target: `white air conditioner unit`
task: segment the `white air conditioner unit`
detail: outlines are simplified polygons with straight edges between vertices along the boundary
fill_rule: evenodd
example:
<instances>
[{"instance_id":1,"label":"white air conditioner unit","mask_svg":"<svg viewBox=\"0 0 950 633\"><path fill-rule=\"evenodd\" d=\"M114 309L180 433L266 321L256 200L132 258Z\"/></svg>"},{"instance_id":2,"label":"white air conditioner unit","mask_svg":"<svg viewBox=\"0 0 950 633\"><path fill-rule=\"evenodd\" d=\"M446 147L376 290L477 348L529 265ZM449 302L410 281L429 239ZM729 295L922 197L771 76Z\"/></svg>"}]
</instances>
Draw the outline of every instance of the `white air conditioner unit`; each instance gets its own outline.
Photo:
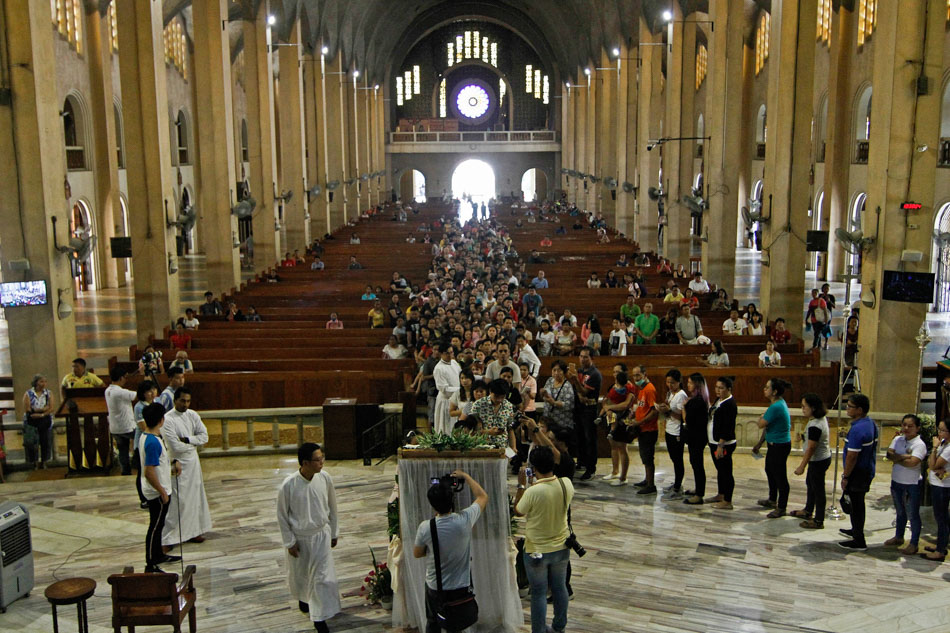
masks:
<instances>
[{"instance_id":1,"label":"white air conditioner unit","mask_svg":"<svg viewBox=\"0 0 950 633\"><path fill-rule=\"evenodd\" d=\"M0 504L0 613L5 613L7 606L19 598L28 596L34 585L34 566L29 517L26 507L16 502L9 501Z\"/></svg>"}]
</instances>

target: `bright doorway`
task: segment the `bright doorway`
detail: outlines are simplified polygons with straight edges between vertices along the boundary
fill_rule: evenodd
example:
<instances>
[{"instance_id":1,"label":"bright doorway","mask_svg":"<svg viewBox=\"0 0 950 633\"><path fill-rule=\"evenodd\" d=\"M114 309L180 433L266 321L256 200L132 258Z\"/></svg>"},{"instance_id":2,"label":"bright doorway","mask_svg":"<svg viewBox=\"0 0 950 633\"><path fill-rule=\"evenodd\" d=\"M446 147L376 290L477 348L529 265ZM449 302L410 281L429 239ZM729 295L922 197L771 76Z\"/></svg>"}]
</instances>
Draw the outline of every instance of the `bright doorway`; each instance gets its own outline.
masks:
<instances>
[{"instance_id":1,"label":"bright doorway","mask_svg":"<svg viewBox=\"0 0 950 633\"><path fill-rule=\"evenodd\" d=\"M460 219L463 224L472 217L473 205L480 206L487 203L495 196L495 175L491 166L485 162L474 158L463 162L457 167L452 176L452 196L460 201Z\"/></svg>"}]
</instances>

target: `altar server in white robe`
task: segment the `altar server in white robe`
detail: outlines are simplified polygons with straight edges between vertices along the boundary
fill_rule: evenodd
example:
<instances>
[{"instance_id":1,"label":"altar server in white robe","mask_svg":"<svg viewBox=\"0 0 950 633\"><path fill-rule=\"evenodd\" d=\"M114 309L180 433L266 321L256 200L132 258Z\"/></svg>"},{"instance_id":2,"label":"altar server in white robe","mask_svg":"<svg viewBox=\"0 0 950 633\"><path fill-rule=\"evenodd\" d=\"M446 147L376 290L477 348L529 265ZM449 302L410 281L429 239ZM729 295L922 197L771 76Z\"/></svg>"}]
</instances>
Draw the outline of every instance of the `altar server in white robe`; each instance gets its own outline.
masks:
<instances>
[{"instance_id":1,"label":"altar server in white robe","mask_svg":"<svg viewBox=\"0 0 950 633\"><path fill-rule=\"evenodd\" d=\"M451 434L454 428L455 421L450 415L450 400L453 394L460 390L460 377L461 367L454 359L454 348L446 343L441 350L441 359L432 372L438 393L435 405L436 409L434 419L435 432Z\"/></svg>"},{"instance_id":2,"label":"altar server in white robe","mask_svg":"<svg viewBox=\"0 0 950 633\"><path fill-rule=\"evenodd\" d=\"M342 609L332 550L338 543L338 518L335 492L332 477L323 469L324 453L319 444L305 442L298 450L299 471L283 480L278 493L277 512L283 547L288 551L286 556L289 586L293 598L297 600L301 611L309 614L315 628L322 633L329 631L326 621Z\"/></svg>"},{"instance_id":3,"label":"altar server in white robe","mask_svg":"<svg viewBox=\"0 0 950 633\"><path fill-rule=\"evenodd\" d=\"M174 409L166 413L162 434L171 459L179 461L181 473L176 484L175 494L171 498L162 538L163 547L169 548L184 541L200 543L206 539L202 536L212 528L210 512L203 481L203 476L197 449L208 442L208 432L199 415L190 409L191 393L185 386L175 391Z\"/></svg>"}]
</instances>

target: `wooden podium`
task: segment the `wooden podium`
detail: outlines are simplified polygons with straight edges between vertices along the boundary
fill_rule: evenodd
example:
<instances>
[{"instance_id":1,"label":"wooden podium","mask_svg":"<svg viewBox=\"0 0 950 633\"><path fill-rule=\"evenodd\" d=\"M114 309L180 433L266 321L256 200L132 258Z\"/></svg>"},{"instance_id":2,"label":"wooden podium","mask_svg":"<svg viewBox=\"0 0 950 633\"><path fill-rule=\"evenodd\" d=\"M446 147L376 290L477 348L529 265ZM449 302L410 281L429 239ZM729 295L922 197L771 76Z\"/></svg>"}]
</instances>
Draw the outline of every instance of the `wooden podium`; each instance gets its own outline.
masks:
<instances>
[{"instance_id":1,"label":"wooden podium","mask_svg":"<svg viewBox=\"0 0 950 633\"><path fill-rule=\"evenodd\" d=\"M432 478L440 477L458 469L465 471L483 487L489 496L489 503L473 528L471 547L471 568L473 585L479 606L479 622L469 630L475 631L515 633L525 622L518 591L514 562L517 555L510 532L507 473L508 462L501 448L466 452L435 451L403 448L399 450L400 532L403 553L393 571L394 577L393 627L412 627L425 631L425 583L427 558L413 558L412 548L419 525L435 516L426 496ZM457 495L456 509L463 509L472 504L474 498L466 485Z\"/></svg>"},{"instance_id":2,"label":"wooden podium","mask_svg":"<svg viewBox=\"0 0 950 633\"><path fill-rule=\"evenodd\" d=\"M53 415L58 418L64 418L66 422L67 456L68 468L67 475L92 472L108 473L113 465L113 456L111 435L109 431L108 412L104 396L104 387L90 388L66 389L64 401Z\"/></svg>"}]
</instances>

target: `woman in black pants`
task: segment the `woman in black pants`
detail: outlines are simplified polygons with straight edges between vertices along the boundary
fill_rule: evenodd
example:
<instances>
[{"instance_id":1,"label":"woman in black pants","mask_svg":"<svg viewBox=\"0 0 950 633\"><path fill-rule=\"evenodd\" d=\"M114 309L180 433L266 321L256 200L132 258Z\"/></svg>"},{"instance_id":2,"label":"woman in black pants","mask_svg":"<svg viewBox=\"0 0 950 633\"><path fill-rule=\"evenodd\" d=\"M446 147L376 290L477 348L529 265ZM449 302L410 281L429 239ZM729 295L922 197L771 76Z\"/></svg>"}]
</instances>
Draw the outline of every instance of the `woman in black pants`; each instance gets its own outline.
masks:
<instances>
[{"instance_id":1,"label":"woman in black pants","mask_svg":"<svg viewBox=\"0 0 950 633\"><path fill-rule=\"evenodd\" d=\"M683 416L685 428L684 434L689 454L689 460L693 473L695 485L693 491L687 491L684 503L694 505L702 504L705 491L706 476L704 465L704 457L708 439L707 434L709 399L708 390L704 376L700 373L692 373L687 380L687 391L689 398L683 407Z\"/></svg>"},{"instance_id":2,"label":"woman in black pants","mask_svg":"<svg viewBox=\"0 0 950 633\"><path fill-rule=\"evenodd\" d=\"M667 450L674 467L674 482L665 489L667 500L683 499L682 484L685 472L683 454L685 439L685 432L683 428L683 409L689 395L682 388L682 375L678 369L672 369L667 372L665 379L668 392L665 401L656 405L658 410L665 419L665 439Z\"/></svg>"},{"instance_id":3,"label":"woman in black pants","mask_svg":"<svg viewBox=\"0 0 950 633\"><path fill-rule=\"evenodd\" d=\"M737 414L737 406L732 395L733 381L727 377L718 377L715 388L717 399L709 410L708 437L717 473L718 495L705 501L714 502L715 509L733 510L732 499L735 484L733 472L732 455L736 447L736 437L735 430Z\"/></svg>"},{"instance_id":4,"label":"woman in black pants","mask_svg":"<svg viewBox=\"0 0 950 633\"><path fill-rule=\"evenodd\" d=\"M826 498L825 475L831 463L831 453L829 443L829 430L825 407L820 397L814 393L805 393L802 398L802 412L807 421L803 440L807 443L800 465L793 471L797 475L803 475L807 465L806 486L807 492L805 508L791 511L790 515L804 519L800 524L801 528L812 529L823 528Z\"/></svg>"},{"instance_id":5,"label":"woman in black pants","mask_svg":"<svg viewBox=\"0 0 950 633\"><path fill-rule=\"evenodd\" d=\"M772 509L767 518L777 518L785 515L790 489L787 471L787 461L791 451L790 414L783 395L791 386L789 382L776 378L771 378L766 383L763 390L764 396L769 399L770 405L757 424L763 430L759 440L752 448L753 453L758 454L763 443L768 442L768 450L765 461L765 471L768 479L769 497L756 502L761 506Z\"/></svg>"}]
</instances>

